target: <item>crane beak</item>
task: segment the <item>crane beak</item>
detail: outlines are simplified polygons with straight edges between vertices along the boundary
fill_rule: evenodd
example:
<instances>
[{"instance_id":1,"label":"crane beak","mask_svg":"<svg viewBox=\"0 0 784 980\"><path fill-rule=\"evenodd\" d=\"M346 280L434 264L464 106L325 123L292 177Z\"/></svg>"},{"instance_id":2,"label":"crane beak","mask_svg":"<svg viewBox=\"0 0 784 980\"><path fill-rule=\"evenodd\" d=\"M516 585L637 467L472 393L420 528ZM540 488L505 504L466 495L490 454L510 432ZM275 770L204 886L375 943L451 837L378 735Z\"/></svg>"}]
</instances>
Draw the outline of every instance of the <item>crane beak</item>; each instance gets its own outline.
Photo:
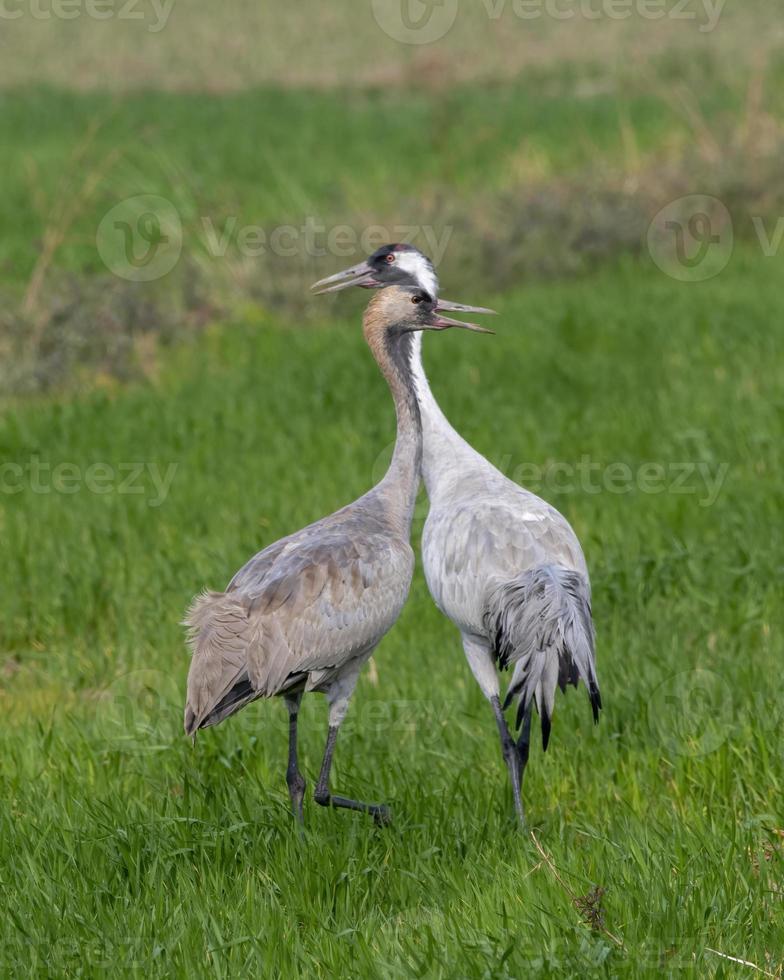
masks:
<instances>
[{"instance_id":1,"label":"crane beak","mask_svg":"<svg viewBox=\"0 0 784 980\"><path fill-rule=\"evenodd\" d=\"M357 286L367 288L375 288L382 285L376 278L373 270L369 264L363 261L357 265L329 277L322 279L311 286L314 295L318 295L336 292L350 287Z\"/></svg>"},{"instance_id":2,"label":"crane beak","mask_svg":"<svg viewBox=\"0 0 784 980\"><path fill-rule=\"evenodd\" d=\"M477 315L496 315L496 311L488 308L470 306L452 302L444 299L439 299L437 303L437 310L441 311L444 310L454 312L465 313Z\"/></svg>"},{"instance_id":3,"label":"crane beak","mask_svg":"<svg viewBox=\"0 0 784 980\"><path fill-rule=\"evenodd\" d=\"M441 316L436 313L434 313L429 323L421 328L425 330L443 330L455 327L470 330L474 332L489 334L494 334L494 331L482 327L476 324L457 320Z\"/></svg>"}]
</instances>

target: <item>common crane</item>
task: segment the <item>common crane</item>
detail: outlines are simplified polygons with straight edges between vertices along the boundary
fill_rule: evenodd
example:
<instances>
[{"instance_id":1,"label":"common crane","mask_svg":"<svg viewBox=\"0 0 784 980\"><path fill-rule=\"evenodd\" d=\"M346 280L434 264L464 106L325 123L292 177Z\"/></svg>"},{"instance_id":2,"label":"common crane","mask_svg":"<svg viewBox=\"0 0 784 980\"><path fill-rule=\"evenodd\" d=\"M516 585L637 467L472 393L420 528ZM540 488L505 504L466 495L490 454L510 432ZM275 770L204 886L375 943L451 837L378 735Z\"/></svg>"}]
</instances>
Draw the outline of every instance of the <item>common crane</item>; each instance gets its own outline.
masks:
<instances>
[{"instance_id":1,"label":"common crane","mask_svg":"<svg viewBox=\"0 0 784 980\"><path fill-rule=\"evenodd\" d=\"M185 618L193 653L188 677L184 724L188 735L218 723L259 698L283 696L289 715L289 757L286 777L294 815L302 822L305 782L298 765L297 722L303 692L324 692L329 703L329 728L323 760L314 796L318 804L368 812L379 824L389 820L389 808L331 794L329 780L336 739L363 664L396 621L408 594L415 560L409 539L413 509L420 482L422 432L413 371L414 339L420 331L461 327L479 331L483 328L438 316L435 303L423 289L408 286L385 289L373 297L363 318L364 336L391 391L397 414L397 439L391 463L383 479L364 496L333 514L266 547L237 572L224 592L205 592L195 600Z\"/></svg>"},{"instance_id":2,"label":"common crane","mask_svg":"<svg viewBox=\"0 0 784 980\"><path fill-rule=\"evenodd\" d=\"M602 703L596 674L590 581L579 541L566 519L547 502L511 481L472 447L450 425L432 394L421 360L421 334L413 340L413 382L423 427L423 478L431 505L422 535L423 568L434 603L459 628L467 661L482 691L492 707L520 821L525 821L520 787L529 756L532 705L540 714L543 749L548 747L556 688L585 682L595 722ZM376 289L393 282L426 289L437 298L440 284L430 259L411 245L397 244L382 247L364 262L313 285L315 292L334 292L353 285ZM504 712L516 700L518 741L511 736ZM438 309L455 309L485 314L493 311L438 299ZM501 705L498 669L513 671L505 700Z\"/></svg>"}]
</instances>

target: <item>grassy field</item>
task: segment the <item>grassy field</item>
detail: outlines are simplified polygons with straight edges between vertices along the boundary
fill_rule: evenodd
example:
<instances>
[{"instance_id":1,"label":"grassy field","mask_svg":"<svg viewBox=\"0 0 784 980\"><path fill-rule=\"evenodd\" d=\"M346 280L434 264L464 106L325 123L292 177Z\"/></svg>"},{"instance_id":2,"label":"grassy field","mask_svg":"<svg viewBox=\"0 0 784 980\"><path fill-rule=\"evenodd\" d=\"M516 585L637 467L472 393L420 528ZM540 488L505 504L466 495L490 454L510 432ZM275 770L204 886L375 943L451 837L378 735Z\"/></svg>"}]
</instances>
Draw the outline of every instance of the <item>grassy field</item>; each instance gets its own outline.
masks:
<instances>
[{"instance_id":1,"label":"grassy field","mask_svg":"<svg viewBox=\"0 0 784 980\"><path fill-rule=\"evenodd\" d=\"M605 713L594 729L582 691L560 701L549 756L535 752L526 789L530 824L546 856L515 825L490 711L469 675L454 630L434 609L418 572L410 602L360 684L338 750L336 786L393 803L396 824L382 833L352 815L308 807L306 840L298 841L286 807L284 709L277 703L257 705L190 745L180 731L187 660L177 619L201 585L221 586L252 551L363 492L377 476L393 432L392 408L356 326L360 296L343 322L304 333L266 320L225 324L170 355L156 383L8 408L0 428L3 458L23 468L4 474L21 492L0 497L4 558L0 571L0 646L3 651L0 865L3 973L18 974L262 975L451 976L595 975L746 975L711 949L780 971L782 942L782 844L781 555L775 532L782 506L782 263L764 266L742 250L712 283L675 285L655 269L623 262L587 281L526 288L493 300L501 311L496 338L446 335L427 344L430 375L448 413L479 449L514 476L525 463L544 467L539 488L575 523L592 569ZM303 755L311 788L326 728L323 703L313 697L303 715ZM595 462L594 487L568 487L552 465ZM643 481L640 467L653 460L665 468L658 493Z\"/></svg>"},{"instance_id":2,"label":"grassy field","mask_svg":"<svg viewBox=\"0 0 784 980\"><path fill-rule=\"evenodd\" d=\"M699 58L675 50L632 71L563 65L531 70L504 84L462 85L432 90L395 86L334 91L264 88L210 95L162 90L116 94L55 90L34 85L0 93L0 139L7 148L0 218L0 389L17 393L58 390L96 377L125 380L155 370L158 347L214 320L254 306L296 322L318 322L326 307L307 301L307 284L390 240L412 239L438 260L446 288L502 292L529 281L590 274L603 262L641 253L650 220L667 203L696 192L718 196L731 211L737 239L759 244L759 218L774 244L784 201L784 60L778 52L755 68L707 54ZM174 215L175 267L152 282L130 282L102 247L108 239L117 251L117 207L154 194L158 212ZM141 254L146 243L137 233L134 248Z\"/></svg>"},{"instance_id":3,"label":"grassy field","mask_svg":"<svg viewBox=\"0 0 784 980\"><path fill-rule=\"evenodd\" d=\"M726 62L746 66L782 46L779 12L768 0L664 0L662 4L529 0L527 17L513 0L484 0L472 4L449 0L431 6L438 44L399 43L403 18L385 17L383 0L360 4L339 0L329 6L308 0L287 7L235 0L221 7L207 0L118 0L107 5L115 15L101 19L89 16L89 0L71 4L66 17L45 14L56 5L8 2L12 16L3 15L3 58L0 67L0 87L16 87L32 80L72 90L124 92L154 88L212 93L242 90L258 86L335 89L392 86L445 87L462 81L505 82L528 70L570 64L610 79L619 67L635 68L656 55L675 52L693 60L708 52ZM408 5L414 19L418 18L417 3ZM74 6L84 14L74 17Z\"/></svg>"},{"instance_id":4,"label":"grassy field","mask_svg":"<svg viewBox=\"0 0 784 980\"><path fill-rule=\"evenodd\" d=\"M544 18L524 25L502 4L497 19L466 3L441 43L419 47L393 43L361 4L302 2L289 8L198 0L174 6L160 32L132 20L4 18L0 46L0 137L5 161L0 209L0 760L0 976L715 977L784 976L784 733L781 510L784 505L784 250L775 235L784 200L784 49L774 10L764 2L727 5L714 32L674 20ZM203 586L220 588L254 551L365 492L383 473L394 434L392 404L358 330L364 295L309 299L306 284L357 259L363 249L249 253L233 232L222 255L209 248L207 229L303 227L307 221L354 230L415 228L443 243L444 295L500 310L493 339L456 332L427 339L426 361L435 392L456 427L497 466L562 509L580 535L592 574L604 713L594 728L583 690L559 699L548 756L536 745L526 780L529 832L518 831L491 713L468 671L454 628L435 610L418 569L408 605L361 680L338 744L334 788L392 804L395 822L382 832L355 815L307 806L304 841L293 830L285 782L286 714L279 702L256 704L191 745L181 732L187 655L179 619ZM646 250L647 225L661 206L689 193L719 196L731 215L736 243L725 270L707 282L681 282L662 273ZM127 281L102 250L101 227L119 201L139 195L161 196L181 221L182 252L174 269L150 283ZM313 696L302 712L301 751L311 792L326 734L325 704ZM415 548L428 507L423 493L414 518Z\"/></svg>"},{"instance_id":5,"label":"grassy field","mask_svg":"<svg viewBox=\"0 0 784 980\"><path fill-rule=\"evenodd\" d=\"M607 85L596 71L576 74L564 68L527 74L505 86L466 86L435 93L398 89L335 93L265 88L211 97L187 93L82 94L36 87L0 94L0 138L8 149L1 212L6 232L0 245L0 285L26 284L31 276L48 230L61 228L63 204L79 201L54 258L56 268L97 274L107 270L96 248L96 230L107 211L124 198L141 194L159 195L174 203L184 225L184 249L216 276L222 266L243 264L235 232L224 255L208 254L208 227L219 237L226 228L260 225L269 233L281 223L302 227L308 217L329 227L347 221L357 227L432 224L437 231L474 221L474 234L492 239L500 234L499 198L509 204L532 191L557 200L570 180L583 189L569 205L585 212L590 192L598 188L632 196L628 184L649 183L650 204L665 204L674 188L650 166L689 168L705 192L724 190L729 175L741 188L752 164L737 144L740 131L761 121L747 118L748 86L755 76L741 69L729 70L715 57L699 61L674 55L667 61L654 62L641 76L622 72ZM772 58L761 77L765 133L753 132L757 157L779 148L759 142L779 136L784 114L784 57ZM727 157L720 168L711 155L717 151ZM300 244L298 254L316 264Z\"/></svg>"}]
</instances>

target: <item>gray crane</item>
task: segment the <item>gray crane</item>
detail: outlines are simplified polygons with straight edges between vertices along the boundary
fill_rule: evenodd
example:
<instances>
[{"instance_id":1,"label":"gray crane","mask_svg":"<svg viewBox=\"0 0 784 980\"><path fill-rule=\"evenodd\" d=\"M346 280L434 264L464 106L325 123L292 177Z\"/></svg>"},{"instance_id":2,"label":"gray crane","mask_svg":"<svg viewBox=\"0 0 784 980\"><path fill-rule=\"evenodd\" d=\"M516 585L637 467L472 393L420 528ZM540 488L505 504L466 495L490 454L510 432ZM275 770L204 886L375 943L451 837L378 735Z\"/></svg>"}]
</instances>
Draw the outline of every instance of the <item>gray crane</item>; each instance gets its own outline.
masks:
<instances>
[{"instance_id":1,"label":"gray crane","mask_svg":"<svg viewBox=\"0 0 784 980\"><path fill-rule=\"evenodd\" d=\"M503 754L510 776L517 815L525 821L520 788L529 756L532 705L540 714L543 748L548 746L556 688L585 682L595 722L602 702L596 676L590 583L585 560L577 537L564 517L543 500L508 479L473 448L450 425L431 392L421 361L421 338L415 338L413 353L413 380L423 427L423 477L431 505L422 536L423 568L434 603L459 628L467 661L495 716ZM317 292L334 292L353 285L375 289L393 282L425 288L437 298L439 283L430 259L409 244L384 246L362 263L313 285ZM504 712L516 700L519 738L514 742ZM503 707L497 668L513 670ZM479 313L491 311L438 299L438 309L458 309Z\"/></svg>"},{"instance_id":2,"label":"gray crane","mask_svg":"<svg viewBox=\"0 0 784 980\"><path fill-rule=\"evenodd\" d=\"M392 393L397 417L397 439L391 463L383 479L364 496L333 514L266 547L237 572L224 592L205 592L194 600L185 620L193 653L188 676L184 722L186 734L217 724L258 698L283 696L289 715L289 752L286 778L294 814L302 822L305 782L298 765L297 722L302 694L311 690L326 694L329 707L328 737L314 797L318 804L368 812L379 824L389 820L389 808L330 794L329 780L336 739L363 664L396 621L408 595L415 559L408 539L421 470L422 432L412 370L413 338L421 331L461 327L482 332L482 328L437 315L435 302L425 291L414 287L393 287L382 291L372 298L364 317L364 336Z\"/></svg>"}]
</instances>

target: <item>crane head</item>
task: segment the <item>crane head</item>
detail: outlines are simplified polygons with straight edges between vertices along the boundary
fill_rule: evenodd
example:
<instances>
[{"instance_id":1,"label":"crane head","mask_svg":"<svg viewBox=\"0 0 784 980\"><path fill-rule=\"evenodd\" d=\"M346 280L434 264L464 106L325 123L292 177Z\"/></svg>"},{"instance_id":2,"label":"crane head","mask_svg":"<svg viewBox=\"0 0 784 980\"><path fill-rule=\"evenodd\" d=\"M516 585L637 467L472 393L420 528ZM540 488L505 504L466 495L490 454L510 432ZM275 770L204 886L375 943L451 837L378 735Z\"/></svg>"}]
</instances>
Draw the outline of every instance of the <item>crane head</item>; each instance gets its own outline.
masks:
<instances>
[{"instance_id":1,"label":"crane head","mask_svg":"<svg viewBox=\"0 0 784 980\"><path fill-rule=\"evenodd\" d=\"M439 311L437 301L426 291L415 286L396 286L383 289L372 299L366 312L365 321L366 335L382 331L394 334L402 334L428 330L443 330L455 327L483 333L493 332L473 323L460 321L443 316Z\"/></svg>"},{"instance_id":2,"label":"crane head","mask_svg":"<svg viewBox=\"0 0 784 980\"><path fill-rule=\"evenodd\" d=\"M436 299L438 309L477 314L494 314L493 310L459 304L438 298L439 282L432 261L418 249L411 245L398 243L383 246L362 262L342 272L319 281L311 287L316 294L332 293L354 286L372 289L395 285L417 287Z\"/></svg>"}]
</instances>

